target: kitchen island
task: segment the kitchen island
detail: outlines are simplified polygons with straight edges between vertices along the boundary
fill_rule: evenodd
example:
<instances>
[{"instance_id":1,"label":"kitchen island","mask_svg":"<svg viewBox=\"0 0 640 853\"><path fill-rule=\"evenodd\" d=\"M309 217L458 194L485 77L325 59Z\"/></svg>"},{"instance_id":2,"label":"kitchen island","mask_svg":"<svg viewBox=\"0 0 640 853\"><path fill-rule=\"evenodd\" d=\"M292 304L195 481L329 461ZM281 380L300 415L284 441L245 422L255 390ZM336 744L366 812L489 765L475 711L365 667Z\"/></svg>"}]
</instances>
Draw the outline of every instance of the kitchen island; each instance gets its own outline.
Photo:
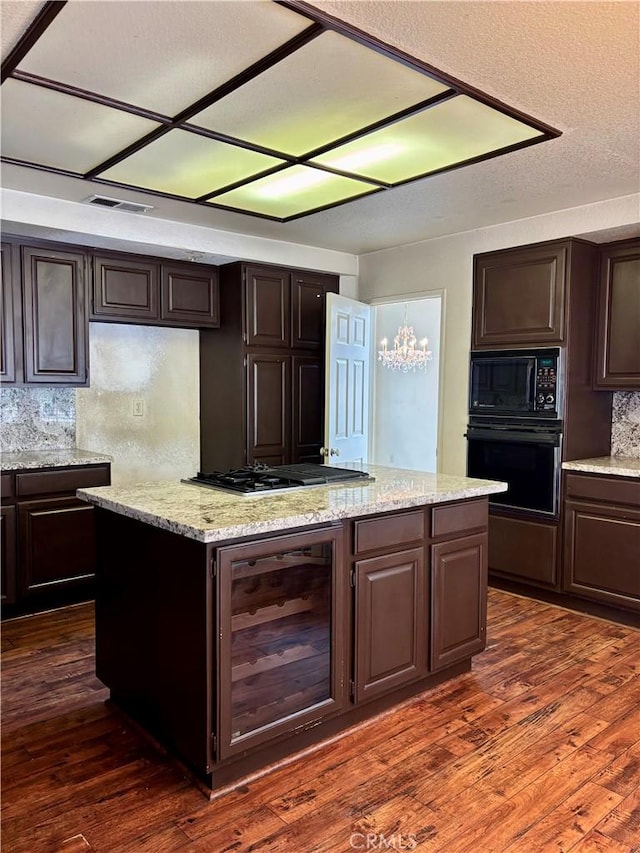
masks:
<instances>
[{"instance_id":1,"label":"kitchen island","mask_svg":"<svg viewBox=\"0 0 640 853\"><path fill-rule=\"evenodd\" d=\"M83 489L77 496L97 506L99 552L96 603L96 670L116 704L183 762L210 791L261 769L469 669L472 656L485 646L488 494L505 490L507 484L365 465L374 480L240 496L175 482Z\"/></svg>"}]
</instances>

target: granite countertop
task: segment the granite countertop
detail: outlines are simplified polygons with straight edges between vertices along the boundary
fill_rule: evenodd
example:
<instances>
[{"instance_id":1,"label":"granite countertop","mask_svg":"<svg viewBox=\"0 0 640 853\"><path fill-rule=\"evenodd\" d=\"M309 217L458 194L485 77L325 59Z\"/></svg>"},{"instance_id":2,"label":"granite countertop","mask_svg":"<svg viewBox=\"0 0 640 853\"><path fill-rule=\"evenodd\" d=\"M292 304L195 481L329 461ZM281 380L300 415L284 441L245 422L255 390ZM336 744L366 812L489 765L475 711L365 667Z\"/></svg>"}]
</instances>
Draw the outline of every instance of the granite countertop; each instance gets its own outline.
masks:
<instances>
[{"instance_id":1,"label":"granite countertop","mask_svg":"<svg viewBox=\"0 0 640 853\"><path fill-rule=\"evenodd\" d=\"M54 450L29 451L2 453L0 465L3 471L13 471L27 469L52 468L109 463L113 460L110 456L76 448L66 448Z\"/></svg>"},{"instance_id":2,"label":"granite countertop","mask_svg":"<svg viewBox=\"0 0 640 853\"><path fill-rule=\"evenodd\" d=\"M127 487L106 486L82 489L77 492L78 497L98 506L205 543L228 540L334 521L347 518L483 496L507 490L507 483L368 465L358 465L375 477L374 482L327 485L243 496L173 481L145 483Z\"/></svg>"},{"instance_id":3,"label":"granite countertop","mask_svg":"<svg viewBox=\"0 0 640 853\"><path fill-rule=\"evenodd\" d=\"M566 470L614 476L640 478L640 458L617 456L602 457L577 460L562 463L562 468Z\"/></svg>"}]
</instances>

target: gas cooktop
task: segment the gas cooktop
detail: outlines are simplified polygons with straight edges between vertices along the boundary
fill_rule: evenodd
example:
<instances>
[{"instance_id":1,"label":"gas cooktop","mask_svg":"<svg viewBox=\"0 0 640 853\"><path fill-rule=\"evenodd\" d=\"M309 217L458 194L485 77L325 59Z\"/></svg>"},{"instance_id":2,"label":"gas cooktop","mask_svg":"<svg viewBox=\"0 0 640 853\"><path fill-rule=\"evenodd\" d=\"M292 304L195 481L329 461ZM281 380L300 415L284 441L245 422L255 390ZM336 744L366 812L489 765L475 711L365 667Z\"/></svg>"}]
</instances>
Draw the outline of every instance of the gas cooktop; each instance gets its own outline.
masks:
<instances>
[{"instance_id":1,"label":"gas cooktop","mask_svg":"<svg viewBox=\"0 0 640 853\"><path fill-rule=\"evenodd\" d=\"M268 466L260 464L250 465L225 472L197 473L195 477L182 480L186 483L243 494L265 493L269 491L330 484L369 481L374 480L367 472L317 464L300 463L280 466Z\"/></svg>"}]
</instances>

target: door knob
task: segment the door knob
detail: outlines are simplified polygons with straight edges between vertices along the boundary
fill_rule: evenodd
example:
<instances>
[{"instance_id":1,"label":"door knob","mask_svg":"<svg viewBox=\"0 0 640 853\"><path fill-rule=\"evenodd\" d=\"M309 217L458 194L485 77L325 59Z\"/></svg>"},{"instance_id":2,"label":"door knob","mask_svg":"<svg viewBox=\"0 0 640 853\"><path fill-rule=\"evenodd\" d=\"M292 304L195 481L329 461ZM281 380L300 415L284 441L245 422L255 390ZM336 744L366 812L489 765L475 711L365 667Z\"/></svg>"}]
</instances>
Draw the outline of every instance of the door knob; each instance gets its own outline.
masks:
<instances>
[{"instance_id":1,"label":"door knob","mask_svg":"<svg viewBox=\"0 0 640 853\"><path fill-rule=\"evenodd\" d=\"M329 449L325 447L321 447L320 450L320 455L327 457L329 456Z\"/></svg>"}]
</instances>

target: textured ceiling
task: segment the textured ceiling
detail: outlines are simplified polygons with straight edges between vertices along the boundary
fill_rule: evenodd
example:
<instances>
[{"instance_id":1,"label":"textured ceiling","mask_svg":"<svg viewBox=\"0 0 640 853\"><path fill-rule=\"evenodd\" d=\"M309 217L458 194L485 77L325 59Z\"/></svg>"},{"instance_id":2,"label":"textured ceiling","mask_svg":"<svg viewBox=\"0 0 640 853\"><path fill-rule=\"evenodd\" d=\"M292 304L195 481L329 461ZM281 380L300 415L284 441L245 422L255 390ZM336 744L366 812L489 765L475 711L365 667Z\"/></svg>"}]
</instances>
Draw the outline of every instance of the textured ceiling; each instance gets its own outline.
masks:
<instances>
[{"instance_id":1,"label":"textured ceiling","mask_svg":"<svg viewBox=\"0 0 640 853\"><path fill-rule=\"evenodd\" d=\"M640 188L640 5L636 2L572 2L568 0L523 2L432 0L409 2L402 0L320 0L313 5L563 131L561 138L446 174L435 176L290 223L268 222L232 212L203 210L182 202L150 197L141 192L117 191L118 197L152 203L155 207L152 216L357 253L412 242L638 192ZM3 166L2 182L5 187L80 201L96 190L96 185L17 167ZM4 1L2 7L2 52L4 56L41 4ZM154 44L142 44L139 51L154 53Z\"/></svg>"}]
</instances>

